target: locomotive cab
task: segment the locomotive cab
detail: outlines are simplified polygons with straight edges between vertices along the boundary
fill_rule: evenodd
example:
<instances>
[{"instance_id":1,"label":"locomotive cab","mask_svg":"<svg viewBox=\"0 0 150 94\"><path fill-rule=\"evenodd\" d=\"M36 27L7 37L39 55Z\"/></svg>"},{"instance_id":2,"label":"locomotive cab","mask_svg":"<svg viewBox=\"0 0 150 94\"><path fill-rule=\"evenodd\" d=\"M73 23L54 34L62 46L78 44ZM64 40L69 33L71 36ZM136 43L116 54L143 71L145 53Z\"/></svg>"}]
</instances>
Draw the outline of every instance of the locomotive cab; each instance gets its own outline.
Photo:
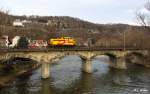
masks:
<instances>
[{"instance_id":1,"label":"locomotive cab","mask_svg":"<svg viewBox=\"0 0 150 94\"><path fill-rule=\"evenodd\" d=\"M70 37L62 37L60 38L54 38L50 39L49 44L53 46L75 46L76 44L76 43L75 39L74 39Z\"/></svg>"}]
</instances>

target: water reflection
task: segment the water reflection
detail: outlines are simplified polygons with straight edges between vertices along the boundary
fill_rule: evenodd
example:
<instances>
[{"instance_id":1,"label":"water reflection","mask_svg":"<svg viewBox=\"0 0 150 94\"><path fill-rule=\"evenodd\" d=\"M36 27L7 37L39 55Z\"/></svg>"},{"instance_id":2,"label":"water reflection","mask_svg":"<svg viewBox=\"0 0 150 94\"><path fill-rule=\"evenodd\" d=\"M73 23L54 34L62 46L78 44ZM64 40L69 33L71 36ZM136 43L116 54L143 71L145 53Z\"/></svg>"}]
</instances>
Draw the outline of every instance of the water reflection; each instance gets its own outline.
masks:
<instances>
[{"instance_id":1,"label":"water reflection","mask_svg":"<svg viewBox=\"0 0 150 94\"><path fill-rule=\"evenodd\" d=\"M2 89L1 92L3 94L149 94L150 86L150 79L149 81L150 75L150 70L148 69L143 68L140 66L135 66L127 70L122 70L112 69L108 67L107 61L97 58L93 59L93 73L91 74L83 73L81 70L81 66L82 62L80 58L76 56L71 56L63 59L58 62L58 64L53 65L51 69L51 79L41 80L40 73L40 69L33 71L33 75L24 76L26 77L16 79L11 85L12 86Z\"/></svg>"},{"instance_id":2,"label":"water reflection","mask_svg":"<svg viewBox=\"0 0 150 94\"><path fill-rule=\"evenodd\" d=\"M28 94L29 92L29 84L28 86L29 77L27 76L21 76L23 77L18 77L20 78L16 79L14 86L15 85L16 90L17 94Z\"/></svg>"},{"instance_id":3,"label":"water reflection","mask_svg":"<svg viewBox=\"0 0 150 94\"><path fill-rule=\"evenodd\" d=\"M40 89L39 94L55 94L55 91L54 93L55 89L54 91L53 89L50 85L50 79L44 79L46 80L42 80L41 83L41 91Z\"/></svg>"}]
</instances>

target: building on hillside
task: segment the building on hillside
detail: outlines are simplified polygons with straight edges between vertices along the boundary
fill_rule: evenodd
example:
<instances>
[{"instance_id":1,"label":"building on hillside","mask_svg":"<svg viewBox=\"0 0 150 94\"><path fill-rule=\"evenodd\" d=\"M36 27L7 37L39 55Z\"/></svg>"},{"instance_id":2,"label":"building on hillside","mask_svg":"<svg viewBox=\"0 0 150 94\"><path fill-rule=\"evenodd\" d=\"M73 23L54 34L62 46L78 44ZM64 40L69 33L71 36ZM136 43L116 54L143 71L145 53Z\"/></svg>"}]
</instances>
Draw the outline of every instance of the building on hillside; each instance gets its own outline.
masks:
<instances>
[{"instance_id":1,"label":"building on hillside","mask_svg":"<svg viewBox=\"0 0 150 94\"><path fill-rule=\"evenodd\" d=\"M9 37L5 35L1 37L0 38L0 49L2 49L7 48L9 43L10 43L8 38Z\"/></svg>"},{"instance_id":2,"label":"building on hillside","mask_svg":"<svg viewBox=\"0 0 150 94\"><path fill-rule=\"evenodd\" d=\"M22 39L20 38L22 37L18 36L13 37L13 38L6 35L2 35L4 36L0 37L0 48L13 48L18 47L19 40Z\"/></svg>"},{"instance_id":3,"label":"building on hillside","mask_svg":"<svg viewBox=\"0 0 150 94\"><path fill-rule=\"evenodd\" d=\"M24 21L20 21L24 24L29 24L33 22L29 20L22 20Z\"/></svg>"},{"instance_id":4,"label":"building on hillside","mask_svg":"<svg viewBox=\"0 0 150 94\"><path fill-rule=\"evenodd\" d=\"M24 27L24 25L22 21L19 20L21 19L17 19L13 22L13 26L18 27Z\"/></svg>"},{"instance_id":5,"label":"building on hillside","mask_svg":"<svg viewBox=\"0 0 150 94\"><path fill-rule=\"evenodd\" d=\"M0 39L0 49L6 48L6 43L5 39L1 38Z\"/></svg>"}]
</instances>

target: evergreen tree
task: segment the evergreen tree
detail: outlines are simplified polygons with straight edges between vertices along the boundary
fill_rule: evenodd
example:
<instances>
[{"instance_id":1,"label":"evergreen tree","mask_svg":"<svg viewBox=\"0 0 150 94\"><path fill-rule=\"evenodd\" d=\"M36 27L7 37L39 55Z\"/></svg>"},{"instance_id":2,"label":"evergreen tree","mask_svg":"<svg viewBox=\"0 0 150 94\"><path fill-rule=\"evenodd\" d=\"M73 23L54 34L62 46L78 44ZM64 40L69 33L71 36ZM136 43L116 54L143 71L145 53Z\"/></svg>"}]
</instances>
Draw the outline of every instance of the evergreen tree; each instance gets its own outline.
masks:
<instances>
[{"instance_id":1,"label":"evergreen tree","mask_svg":"<svg viewBox=\"0 0 150 94\"><path fill-rule=\"evenodd\" d=\"M26 37L21 37L19 41L18 42L18 48L28 48L28 39L27 41Z\"/></svg>"}]
</instances>

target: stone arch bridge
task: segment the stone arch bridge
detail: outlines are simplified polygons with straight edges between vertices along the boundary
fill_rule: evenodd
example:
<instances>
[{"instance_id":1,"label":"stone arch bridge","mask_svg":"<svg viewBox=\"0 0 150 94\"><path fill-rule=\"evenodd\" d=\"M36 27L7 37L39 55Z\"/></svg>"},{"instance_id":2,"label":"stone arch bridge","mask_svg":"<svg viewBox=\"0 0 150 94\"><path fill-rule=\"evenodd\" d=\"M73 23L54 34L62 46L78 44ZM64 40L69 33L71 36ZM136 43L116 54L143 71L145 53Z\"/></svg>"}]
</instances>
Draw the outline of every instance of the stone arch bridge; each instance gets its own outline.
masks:
<instances>
[{"instance_id":1,"label":"stone arch bridge","mask_svg":"<svg viewBox=\"0 0 150 94\"><path fill-rule=\"evenodd\" d=\"M147 50L128 50L124 51L115 49L111 50L86 50L88 49L82 50L67 50L61 49L57 50L37 49L14 49L8 50L8 49L6 50L2 50L0 53L0 60L3 62L7 60L8 60L19 57L20 58L28 58L36 61L42 64L42 78L48 78L50 74L50 64L55 61L59 60L64 57L70 55L78 55L82 60L83 61L82 66L83 71L88 72L86 73L91 73L92 71L92 66L91 59L99 55L105 55L109 56L111 62L109 62L110 67L112 67L120 69L126 69L127 67L125 61L125 56L131 53L137 53L142 55L143 56L149 55Z\"/></svg>"}]
</instances>

